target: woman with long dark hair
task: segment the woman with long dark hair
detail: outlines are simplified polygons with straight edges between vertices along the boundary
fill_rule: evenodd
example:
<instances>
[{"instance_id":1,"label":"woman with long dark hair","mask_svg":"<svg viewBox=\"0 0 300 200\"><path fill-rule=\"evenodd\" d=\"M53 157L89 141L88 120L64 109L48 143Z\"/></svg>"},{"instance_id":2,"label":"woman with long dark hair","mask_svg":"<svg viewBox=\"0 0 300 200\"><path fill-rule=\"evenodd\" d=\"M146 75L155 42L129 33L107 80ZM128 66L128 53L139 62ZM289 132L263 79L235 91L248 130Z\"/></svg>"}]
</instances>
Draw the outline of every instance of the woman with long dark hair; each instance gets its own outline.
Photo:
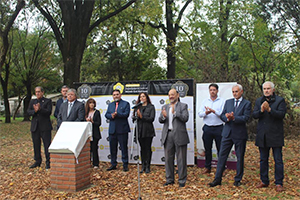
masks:
<instances>
[{"instance_id":1,"label":"woman with long dark hair","mask_svg":"<svg viewBox=\"0 0 300 200\"><path fill-rule=\"evenodd\" d=\"M140 93L136 102L137 105L141 103L142 101L142 104L136 108L134 114L136 113L137 120L138 134L138 140L141 147L141 151L142 169L140 173L146 172L144 173L150 173L150 167L152 155L152 148L151 148L153 137L155 136L154 125L153 127L153 122L155 118L155 108L150 99L147 93L141 92L143 93Z\"/></svg>"},{"instance_id":2,"label":"woman with long dark hair","mask_svg":"<svg viewBox=\"0 0 300 200\"><path fill-rule=\"evenodd\" d=\"M93 158L93 164L94 168L98 168L99 166L98 146L98 143L101 138L100 130L99 128L101 124L101 118L100 113L96 108L96 101L92 98L91 98L86 102L85 109L85 117L86 121L88 121L92 123L92 141L90 142L92 158Z\"/></svg>"}]
</instances>

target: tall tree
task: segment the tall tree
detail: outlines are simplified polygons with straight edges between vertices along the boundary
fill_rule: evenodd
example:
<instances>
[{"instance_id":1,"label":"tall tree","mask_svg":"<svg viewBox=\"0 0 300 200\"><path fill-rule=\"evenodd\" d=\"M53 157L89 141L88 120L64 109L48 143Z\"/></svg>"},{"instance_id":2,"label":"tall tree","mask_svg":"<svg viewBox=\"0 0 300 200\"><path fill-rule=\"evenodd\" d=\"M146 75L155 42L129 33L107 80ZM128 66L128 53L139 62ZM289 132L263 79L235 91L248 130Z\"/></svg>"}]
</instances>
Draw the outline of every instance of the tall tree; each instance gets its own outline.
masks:
<instances>
[{"instance_id":1,"label":"tall tree","mask_svg":"<svg viewBox=\"0 0 300 200\"><path fill-rule=\"evenodd\" d=\"M143 21L140 19L136 20L143 24L148 24L152 27L154 28L161 29L165 35L167 47L166 46L167 60L167 79L171 79L176 77L175 70L176 72L176 39L178 35L179 30L182 28L180 24L183 17L183 15L188 6L192 1L193 0L187 0L184 4L181 9L178 9L175 3L175 0L165 0L165 19L166 23L161 22L155 23L150 21L148 22ZM176 10L179 10L178 14ZM177 18L176 17L177 14Z\"/></svg>"},{"instance_id":2,"label":"tall tree","mask_svg":"<svg viewBox=\"0 0 300 200\"><path fill-rule=\"evenodd\" d=\"M299 0L259 0L258 3L261 7L262 13L266 20L268 20L273 24L276 29L285 30L290 30L290 31L296 40L295 39L296 43L298 49L300 49L300 4Z\"/></svg>"},{"instance_id":3,"label":"tall tree","mask_svg":"<svg viewBox=\"0 0 300 200\"><path fill-rule=\"evenodd\" d=\"M3 92L3 96L5 108L5 123L9 123L11 122L10 115L10 111L8 97L8 90L9 70L10 65L8 60L7 59L7 55L10 47L9 38L9 33L12 27L14 22L22 8L26 5L24 0L18 0L14 10L10 10L11 2L9 1L0 1L0 37L1 41L0 46L0 79L2 87Z\"/></svg>"},{"instance_id":4,"label":"tall tree","mask_svg":"<svg viewBox=\"0 0 300 200\"><path fill-rule=\"evenodd\" d=\"M15 38L16 42L14 42L12 56L12 63L11 67L12 69L11 73L14 78L21 82L22 85L19 85L19 87L25 87L25 94L23 110L24 116L24 121L28 121L29 117L27 111L33 92L33 88L38 85L43 86L47 84L52 85L56 85L60 83L58 70L56 67L56 63L53 63L54 57L55 57L54 52L55 52L51 47L53 42L53 37L46 31L48 30L41 28L36 31L32 33L28 33L27 29L23 31L16 31Z\"/></svg>"},{"instance_id":5,"label":"tall tree","mask_svg":"<svg viewBox=\"0 0 300 200\"><path fill-rule=\"evenodd\" d=\"M60 0L51 0L52 6L55 8L59 7L60 14L58 16L56 12L51 12L50 8L50 4L40 4L40 1L36 0L32 0L34 4L38 9L42 15L46 18L54 33L58 45L62 55L64 66L64 83L72 87L74 82L79 82L80 78L80 67L84 51L86 47L86 41L89 34L103 22L124 10L134 3L137 0L122 1L124 0L116 1L97 1L96 5L94 0L76 0L72 1ZM99 15L94 15L93 11L97 9L101 11Z\"/></svg>"},{"instance_id":6,"label":"tall tree","mask_svg":"<svg viewBox=\"0 0 300 200\"><path fill-rule=\"evenodd\" d=\"M158 66L155 60L158 58L158 45L162 40L159 38L160 30L139 24L136 20L136 16L148 13L154 17L162 10L158 7L154 8L155 2L152 0L148 1L139 2L112 18L102 24L99 34L91 34L87 42L88 48L86 49L82 63L81 77L81 81L88 82L94 81L94 82L114 80L139 80L143 77L163 79L166 75L159 72L164 70ZM157 73L151 73L154 69Z\"/></svg>"}]
</instances>

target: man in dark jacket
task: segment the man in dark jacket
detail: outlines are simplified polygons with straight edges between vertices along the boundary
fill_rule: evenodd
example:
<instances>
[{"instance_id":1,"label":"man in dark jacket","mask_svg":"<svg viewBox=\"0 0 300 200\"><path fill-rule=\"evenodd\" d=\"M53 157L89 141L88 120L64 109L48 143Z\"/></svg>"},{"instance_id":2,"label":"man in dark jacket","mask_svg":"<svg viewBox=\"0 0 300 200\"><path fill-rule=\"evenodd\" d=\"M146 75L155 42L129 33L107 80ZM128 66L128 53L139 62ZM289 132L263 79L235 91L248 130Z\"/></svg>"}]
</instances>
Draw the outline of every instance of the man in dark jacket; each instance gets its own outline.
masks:
<instances>
[{"instance_id":1,"label":"man in dark jacket","mask_svg":"<svg viewBox=\"0 0 300 200\"><path fill-rule=\"evenodd\" d=\"M222 113L220 117L225 124L222 133L221 149L220 149L218 161L217 168L214 181L208 184L211 188L221 184L223 171L224 171L227 159L233 145L234 145L237 159L237 165L236 174L233 185L237 187L241 186L241 181L243 176L244 168L244 158L246 147L247 138L248 138L247 132L246 123L249 119L251 115L251 103L243 97L243 89L242 85L238 84L232 87L233 98L226 100Z\"/></svg>"},{"instance_id":2,"label":"man in dark jacket","mask_svg":"<svg viewBox=\"0 0 300 200\"><path fill-rule=\"evenodd\" d=\"M109 135L109 139L111 158L111 166L106 170L108 171L115 170L117 165L117 151L118 143L120 144L122 155L123 171L127 172L129 170L128 167L128 133L130 132L130 128L128 123L128 119L130 112L130 106L128 102L121 99L122 94L118 89L114 89L112 93L113 99L114 101L109 104L105 116L109 121L109 129L108 131Z\"/></svg>"},{"instance_id":3,"label":"man in dark jacket","mask_svg":"<svg viewBox=\"0 0 300 200\"><path fill-rule=\"evenodd\" d=\"M34 150L34 157L35 163L30 166L30 168L40 167L42 161L41 154L41 139L43 140L45 156L46 158L46 169L50 169L50 156L48 150L49 147L51 142L51 133L52 127L50 117L52 109L52 103L51 99L46 99L48 98L43 97L44 93L44 91L42 87L39 86L35 88L35 94L37 98L31 100L27 111L29 116L32 116L31 127L32 138Z\"/></svg>"},{"instance_id":4,"label":"man in dark jacket","mask_svg":"<svg viewBox=\"0 0 300 200\"><path fill-rule=\"evenodd\" d=\"M62 86L61 90L62 98L61 98L57 100L55 109L54 116L56 119L58 116L60 107L62 104L63 103L68 102L67 95L67 91L68 93L69 87L65 85L63 86Z\"/></svg>"},{"instance_id":5,"label":"man in dark jacket","mask_svg":"<svg viewBox=\"0 0 300 200\"><path fill-rule=\"evenodd\" d=\"M284 175L282 155L282 147L284 144L284 140L283 121L286 111L286 105L285 101L282 97L275 95L274 91L275 91L273 82L266 81L262 87L264 96L257 99L255 105L253 113L253 118L259 119L257 129L256 144L259 148L260 154L260 177L262 182L256 186L257 188L268 187L269 183L269 179L268 175L269 167L268 161L270 148L272 148L275 165L275 177L276 191L279 192L283 191L283 181Z\"/></svg>"}]
</instances>

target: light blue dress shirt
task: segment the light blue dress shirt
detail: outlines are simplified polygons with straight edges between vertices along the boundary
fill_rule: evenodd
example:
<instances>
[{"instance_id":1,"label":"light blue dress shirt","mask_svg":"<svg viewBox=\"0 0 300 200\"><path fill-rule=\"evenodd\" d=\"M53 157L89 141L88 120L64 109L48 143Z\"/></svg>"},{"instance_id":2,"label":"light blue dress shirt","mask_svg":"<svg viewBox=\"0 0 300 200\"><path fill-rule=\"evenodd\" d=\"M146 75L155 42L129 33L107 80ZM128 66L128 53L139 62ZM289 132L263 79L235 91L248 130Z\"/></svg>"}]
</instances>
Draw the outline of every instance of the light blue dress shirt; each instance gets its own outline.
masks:
<instances>
[{"instance_id":1,"label":"light blue dress shirt","mask_svg":"<svg viewBox=\"0 0 300 200\"><path fill-rule=\"evenodd\" d=\"M200 110L198 113L198 117L203 118L204 125L205 124L209 126L215 126L222 125L223 123L223 122L220 118L221 113L222 113L225 102L225 101L223 98L217 97L214 101L210 98L204 100L201 105ZM211 113L207 115L206 115L205 111L206 111L205 107L208 107L213 109L214 111L215 109L215 113Z\"/></svg>"}]
</instances>

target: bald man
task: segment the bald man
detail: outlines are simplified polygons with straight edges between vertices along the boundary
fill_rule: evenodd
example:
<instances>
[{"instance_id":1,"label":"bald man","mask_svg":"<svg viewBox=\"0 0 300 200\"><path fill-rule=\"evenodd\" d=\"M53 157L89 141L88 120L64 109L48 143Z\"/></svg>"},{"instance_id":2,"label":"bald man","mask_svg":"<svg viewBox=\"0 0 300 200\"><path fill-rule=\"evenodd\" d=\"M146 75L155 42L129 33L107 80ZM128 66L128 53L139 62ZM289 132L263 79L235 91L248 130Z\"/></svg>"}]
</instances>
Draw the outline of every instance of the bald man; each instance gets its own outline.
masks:
<instances>
[{"instance_id":1,"label":"bald man","mask_svg":"<svg viewBox=\"0 0 300 200\"><path fill-rule=\"evenodd\" d=\"M175 154L176 152L178 170L179 180L179 187L184 187L186 182L187 176L187 144L190 143L186 127L186 123L189 118L188 108L187 104L179 102L179 93L175 89L171 89L168 94L170 102L170 104L167 104L162 107L162 111L159 118L159 122L163 124L162 136L161 141L164 147L165 159L166 183L163 185L165 186L174 184L174 164Z\"/></svg>"}]
</instances>

